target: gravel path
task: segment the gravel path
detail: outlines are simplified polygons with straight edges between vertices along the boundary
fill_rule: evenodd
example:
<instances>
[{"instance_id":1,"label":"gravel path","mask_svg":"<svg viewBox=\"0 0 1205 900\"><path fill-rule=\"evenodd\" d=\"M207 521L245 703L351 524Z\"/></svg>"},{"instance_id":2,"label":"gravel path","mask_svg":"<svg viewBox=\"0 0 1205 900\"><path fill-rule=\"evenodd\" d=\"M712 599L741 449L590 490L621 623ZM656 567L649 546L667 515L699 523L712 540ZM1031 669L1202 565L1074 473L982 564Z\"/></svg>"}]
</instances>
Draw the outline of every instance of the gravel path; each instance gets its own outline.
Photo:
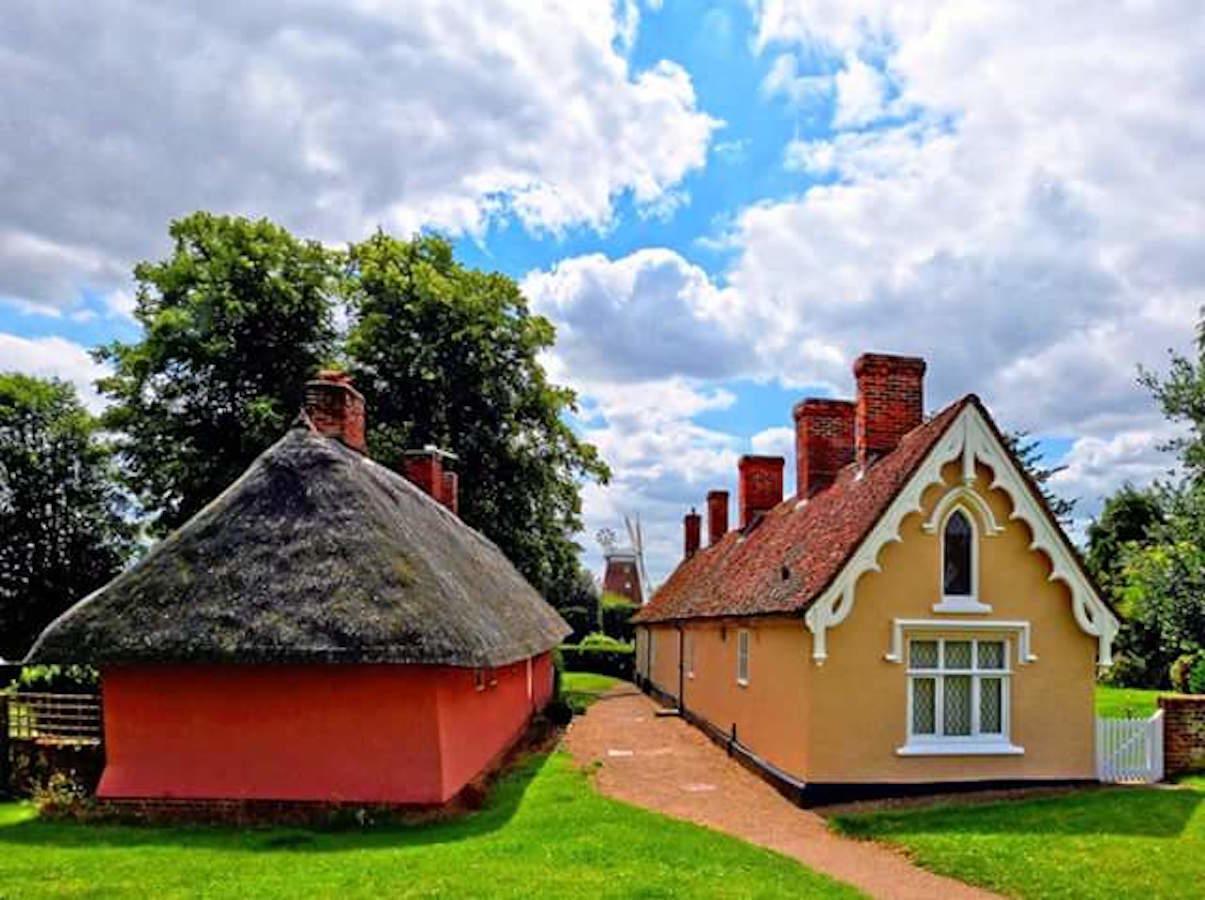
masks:
<instances>
[{"instance_id":1,"label":"gravel path","mask_svg":"<svg viewBox=\"0 0 1205 900\"><path fill-rule=\"evenodd\" d=\"M575 719L565 739L566 747L581 766L601 761L596 777L597 787L608 796L712 828L795 858L809 867L859 888L874 897L956 900L996 896L957 881L930 873L910 863L902 854L882 845L845 838L829 831L821 815L794 806L763 781L732 760L700 732L676 717L656 717L654 702L630 686L618 688L592 705L586 715Z\"/></svg>"}]
</instances>

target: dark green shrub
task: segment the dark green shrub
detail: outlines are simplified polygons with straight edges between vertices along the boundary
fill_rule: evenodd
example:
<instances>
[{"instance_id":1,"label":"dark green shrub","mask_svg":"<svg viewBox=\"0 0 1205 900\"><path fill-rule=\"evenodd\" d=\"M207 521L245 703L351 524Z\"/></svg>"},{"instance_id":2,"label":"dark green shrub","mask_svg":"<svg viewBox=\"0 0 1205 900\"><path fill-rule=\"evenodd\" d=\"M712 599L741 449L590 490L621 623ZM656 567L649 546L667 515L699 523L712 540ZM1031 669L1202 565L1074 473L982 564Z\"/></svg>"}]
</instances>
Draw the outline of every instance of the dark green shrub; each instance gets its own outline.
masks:
<instances>
[{"instance_id":1,"label":"dark green shrub","mask_svg":"<svg viewBox=\"0 0 1205 900\"><path fill-rule=\"evenodd\" d=\"M561 646L561 651L566 671L589 672L607 675L625 680L631 680L634 669L635 652L631 646L619 644L615 647Z\"/></svg>"},{"instance_id":2,"label":"dark green shrub","mask_svg":"<svg viewBox=\"0 0 1205 900\"><path fill-rule=\"evenodd\" d=\"M623 596L604 592L600 600L601 620L602 629L605 634L624 642L633 642L636 630L629 620L640 607Z\"/></svg>"},{"instance_id":3,"label":"dark green shrub","mask_svg":"<svg viewBox=\"0 0 1205 900\"><path fill-rule=\"evenodd\" d=\"M1187 692L1193 694L1205 694L1205 653L1198 653L1194 658L1188 673L1186 684Z\"/></svg>"},{"instance_id":4,"label":"dark green shrub","mask_svg":"<svg viewBox=\"0 0 1205 900\"><path fill-rule=\"evenodd\" d=\"M632 643L619 640L606 634L595 632L584 637L577 646L581 649L629 651L635 647Z\"/></svg>"},{"instance_id":5,"label":"dark green shrub","mask_svg":"<svg viewBox=\"0 0 1205 900\"><path fill-rule=\"evenodd\" d=\"M549 703L545 710L545 715L550 722L557 726L563 727L569 724L573 717L574 712L570 705L565 701L560 699L556 699Z\"/></svg>"}]
</instances>

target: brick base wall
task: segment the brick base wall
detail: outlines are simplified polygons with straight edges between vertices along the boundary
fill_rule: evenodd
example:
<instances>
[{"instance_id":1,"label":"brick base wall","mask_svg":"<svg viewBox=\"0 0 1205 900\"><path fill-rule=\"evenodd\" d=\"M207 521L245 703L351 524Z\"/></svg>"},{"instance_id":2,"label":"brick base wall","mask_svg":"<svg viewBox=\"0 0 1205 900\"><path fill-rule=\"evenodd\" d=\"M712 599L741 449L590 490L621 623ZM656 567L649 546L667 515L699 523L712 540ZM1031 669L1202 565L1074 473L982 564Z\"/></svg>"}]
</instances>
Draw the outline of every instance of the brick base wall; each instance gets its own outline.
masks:
<instances>
[{"instance_id":1,"label":"brick base wall","mask_svg":"<svg viewBox=\"0 0 1205 900\"><path fill-rule=\"evenodd\" d=\"M1164 714L1164 750L1166 775L1171 776L1182 772L1205 769L1205 695L1165 695L1158 698L1158 703Z\"/></svg>"}]
</instances>

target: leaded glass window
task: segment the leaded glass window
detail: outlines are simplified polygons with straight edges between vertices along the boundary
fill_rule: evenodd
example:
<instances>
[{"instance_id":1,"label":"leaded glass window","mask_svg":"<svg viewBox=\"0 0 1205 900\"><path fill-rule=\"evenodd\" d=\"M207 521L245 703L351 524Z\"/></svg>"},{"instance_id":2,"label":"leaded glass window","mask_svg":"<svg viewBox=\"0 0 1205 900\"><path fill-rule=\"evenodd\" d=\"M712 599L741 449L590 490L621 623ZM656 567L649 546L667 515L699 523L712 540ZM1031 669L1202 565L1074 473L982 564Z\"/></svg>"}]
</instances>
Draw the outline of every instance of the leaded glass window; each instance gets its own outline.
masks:
<instances>
[{"instance_id":1,"label":"leaded glass window","mask_svg":"<svg viewBox=\"0 0 1205 900\"><path fill-rule=\"evenodd\" d=\"M981 738L1003 738L1007 729L1009 672L1007 643L1003 640L971 639L917 638L908 642L909 716L909 735L914 738L936 741L971 741Z\"/></svg>"}]
</instances>

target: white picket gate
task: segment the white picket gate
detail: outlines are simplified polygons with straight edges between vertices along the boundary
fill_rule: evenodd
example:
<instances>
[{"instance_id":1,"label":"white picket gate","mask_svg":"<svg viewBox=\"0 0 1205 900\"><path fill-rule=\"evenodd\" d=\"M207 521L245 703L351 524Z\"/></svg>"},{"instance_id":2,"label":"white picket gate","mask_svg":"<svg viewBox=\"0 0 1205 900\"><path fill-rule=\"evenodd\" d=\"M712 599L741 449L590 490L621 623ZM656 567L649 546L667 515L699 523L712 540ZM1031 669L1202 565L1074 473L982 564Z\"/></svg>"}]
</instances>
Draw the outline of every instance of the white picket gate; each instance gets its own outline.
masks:
<instances>
[{"instance_id":1,"label":"white picket gate","mask_svg":"<svg viewBox=\"0 0 1205 900\"><path fill-rule=\"evenodd\" d=\"M1096 722L1096 749L1098 778L1103 782L1118 783L1156 783L1164 778L1164 729L1163 710L1159 710L1148 719L1120 719L1098 718Z\"/></svg>"}]
</instances>

